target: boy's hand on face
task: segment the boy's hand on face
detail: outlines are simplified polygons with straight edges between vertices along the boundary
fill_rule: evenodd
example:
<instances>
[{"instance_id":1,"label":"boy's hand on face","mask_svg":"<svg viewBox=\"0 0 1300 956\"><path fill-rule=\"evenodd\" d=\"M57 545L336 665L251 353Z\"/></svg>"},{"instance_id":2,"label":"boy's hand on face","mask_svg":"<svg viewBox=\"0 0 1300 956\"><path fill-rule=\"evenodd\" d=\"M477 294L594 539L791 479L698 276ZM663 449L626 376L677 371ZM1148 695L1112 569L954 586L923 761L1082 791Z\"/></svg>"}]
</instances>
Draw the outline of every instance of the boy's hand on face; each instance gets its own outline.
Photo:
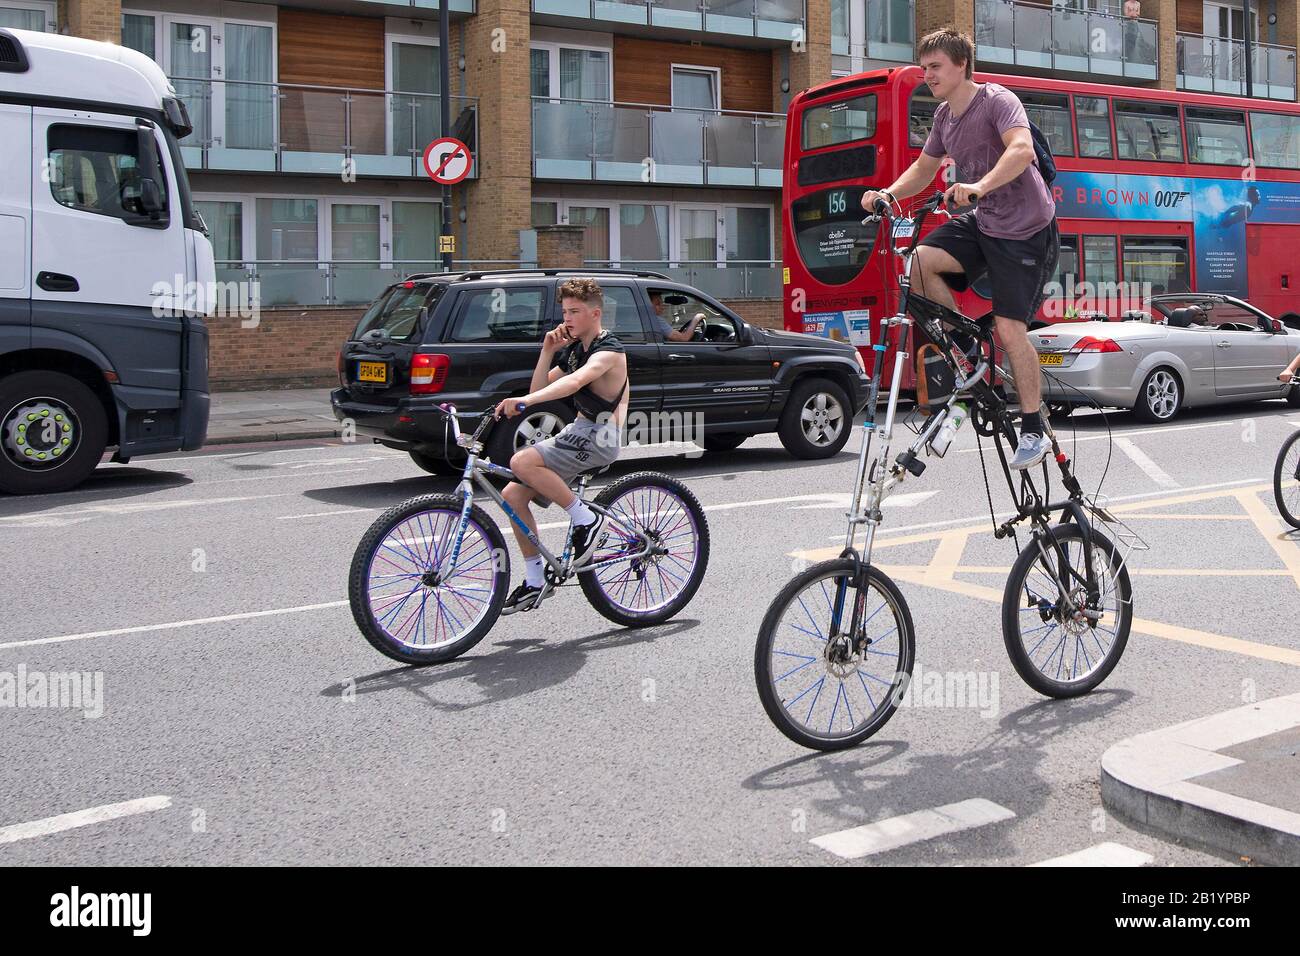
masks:
<instances>
[{"instance_id":1,"label":"boy's hand on face","mask_svg":"<svg viewBox=\"0 0 1300 956\"><path fill-rule=\"evenodd\" d=\"M549 351L554 351L570 343L572 340L563 324L560 324L554 329L547 333L544 339L543 349Z\"/></svg>"}]
</instances>

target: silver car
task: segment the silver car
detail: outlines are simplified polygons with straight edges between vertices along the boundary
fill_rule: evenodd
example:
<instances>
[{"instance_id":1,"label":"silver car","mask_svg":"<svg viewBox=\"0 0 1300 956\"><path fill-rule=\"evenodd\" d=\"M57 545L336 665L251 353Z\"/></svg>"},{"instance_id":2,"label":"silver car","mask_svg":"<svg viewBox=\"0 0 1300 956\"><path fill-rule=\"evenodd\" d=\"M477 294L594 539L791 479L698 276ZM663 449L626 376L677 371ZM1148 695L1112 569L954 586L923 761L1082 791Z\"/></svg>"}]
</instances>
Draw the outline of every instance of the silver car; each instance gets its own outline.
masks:
<instances>
[{"instance_id":1,"label":"silver car","mask_svg":"<svg viewBox=\"0 0 1300 956\"><path fill-rule=\"evenodd\" d=\"M1119 322L1096 321L1047 325L1029 332L1029 339L1038 352L1043 376L1043 398L1050 405L1082 406L1094 402L1102 406L1129 408L1144 422L1166 422L1183 408L1242 401L1286 398L1293 406L1300 405L1299 391L1279 382L1277 376L1300 351L1300 329L1289 328L1252 306L1231 296L1212 294L1170 294L1151 297L1152 313L1136 313L1139 319Z\"/></svg>"}]
</instances>

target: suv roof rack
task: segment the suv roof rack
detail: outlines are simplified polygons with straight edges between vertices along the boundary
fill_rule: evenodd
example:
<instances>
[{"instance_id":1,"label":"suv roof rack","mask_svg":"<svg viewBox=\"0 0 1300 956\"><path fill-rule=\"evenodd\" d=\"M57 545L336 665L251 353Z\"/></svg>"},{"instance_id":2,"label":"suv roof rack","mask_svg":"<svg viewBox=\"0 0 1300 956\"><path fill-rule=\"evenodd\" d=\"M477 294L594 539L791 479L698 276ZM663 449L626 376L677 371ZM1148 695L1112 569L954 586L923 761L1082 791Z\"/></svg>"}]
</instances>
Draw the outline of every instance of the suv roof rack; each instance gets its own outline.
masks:
<instances>
[{"instance_id":1,"label":"suv roof rack","mask_svg":"<svg viewBox=\"0 0 1300 956\"><path fill-rule=\"evenodd\" d=\"M444 279L449 282L460 281L471 281L493 276L523 276L596 275L629 276L643 278L651 278L669 282L678 281L660 272L643 270L601 268L585 269L571 268L548 268L544 269L503 269L463 272L418 273L407 276L407 280L431 280Z\"/></svg>"}]
</instances>

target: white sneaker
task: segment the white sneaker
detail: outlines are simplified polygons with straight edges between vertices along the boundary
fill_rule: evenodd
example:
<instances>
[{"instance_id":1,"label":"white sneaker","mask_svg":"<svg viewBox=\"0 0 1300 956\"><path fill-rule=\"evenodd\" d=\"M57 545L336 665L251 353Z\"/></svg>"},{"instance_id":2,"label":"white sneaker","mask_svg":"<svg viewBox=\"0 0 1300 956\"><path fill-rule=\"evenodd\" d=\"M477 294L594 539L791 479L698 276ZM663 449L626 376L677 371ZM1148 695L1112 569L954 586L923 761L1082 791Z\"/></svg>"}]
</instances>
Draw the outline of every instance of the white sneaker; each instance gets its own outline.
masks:
<instances>
[{"instance_id":1,"label":"white sneaker","mask_svg":"<svg viewBox=\"0 0 1300 956\"><path fill-rule=\"evenodd\" d=\"M1041 463L1051 449L1051 442L1047 436L1033 433L1028 433L1021 436L1016 452L1008 464L1012 470L1025 470Z\"/></svg>"}]
</instances>

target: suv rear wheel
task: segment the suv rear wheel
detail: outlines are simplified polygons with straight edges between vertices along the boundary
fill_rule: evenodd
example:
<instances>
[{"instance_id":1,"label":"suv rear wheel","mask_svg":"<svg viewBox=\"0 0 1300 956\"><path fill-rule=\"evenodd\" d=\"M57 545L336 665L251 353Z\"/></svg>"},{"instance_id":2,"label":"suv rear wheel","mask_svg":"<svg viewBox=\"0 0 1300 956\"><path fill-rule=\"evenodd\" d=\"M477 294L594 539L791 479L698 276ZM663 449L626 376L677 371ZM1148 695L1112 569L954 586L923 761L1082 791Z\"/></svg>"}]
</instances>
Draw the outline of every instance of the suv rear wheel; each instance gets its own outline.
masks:
<instances>
[{"instance_id":1,"label":"suv rear wheel","mask_svg":"<svg viewBox=\"0 0 1300 956\"><path fill-rule=\"evenodd\" d=\"M822 378L811 378L796 383L783 414L778 432L782 444L795 457L805 459L823 459L838 453L848 439L852 423L849 401L842 388L830 380Z\"/></svg>"},{"instance_id":2,"label":"suv rear wheel","mask_svg":"<svg viewBox=\"0 0 1300 956\"><path fill-rule=\"evenodd\" d=\"M724 452L733 450L739 447L751 435L739 433L723 433L714 435L706 435L701 440L702 447L707 451L714 452Z\"/></svg>"},{"instance_id":3,"label":"suv rear wheel","mask_svg":"<svg viewBox=\"0 0 1300 956\"><path fill-rule=\"evenodd\" d=\"M514 418L504 418L493 424L484 450L490 460L501 466L508 466L513 453L553 437L574 419L570 407L558 402L549 402L527 408L524 413Z\"/></svg>"}]
</instances>

